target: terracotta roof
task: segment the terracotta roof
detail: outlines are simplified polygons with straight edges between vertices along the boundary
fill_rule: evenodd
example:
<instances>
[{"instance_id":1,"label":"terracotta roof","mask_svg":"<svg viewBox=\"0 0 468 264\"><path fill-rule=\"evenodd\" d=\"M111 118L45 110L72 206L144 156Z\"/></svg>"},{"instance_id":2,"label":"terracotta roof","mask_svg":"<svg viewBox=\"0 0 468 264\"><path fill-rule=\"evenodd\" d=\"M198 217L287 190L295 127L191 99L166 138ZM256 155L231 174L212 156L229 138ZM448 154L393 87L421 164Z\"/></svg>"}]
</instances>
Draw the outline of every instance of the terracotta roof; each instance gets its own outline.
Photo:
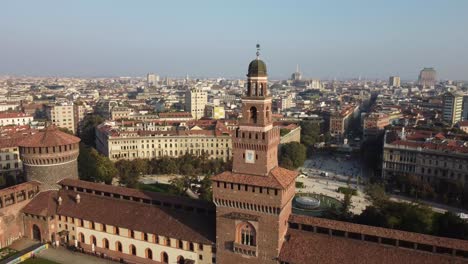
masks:
<instances>
[{"instance_id":1,"label":"terracotta roof","mask_svg":"<svg viewBox=\"0 0 468 264\"><path fill-rule=\"evenodd\" d=\"M9 118L20 118L31 117L32 119L32 115L27 114L20 112L1 112L0 115L0 119Z\"/></svg>"},{"instance_id":2,"label":"terracotta roof","mask_svg":"<svg viewBox=\"0 0 468 264\"><path fill-rule=\"evenodd\" d=\"M176 210L143 203L125 200L62 189L62 190L49 191L40 193L27 205L23 208L23 212L43 216L49 216L54 214L67 216L120 227L143 232L160 235L183 240L207 244L213 244L215 241L215 216L206 214L192 213L180 210ZM79 203L76 202L75 198L78 193L81 198ZM62 204L59 206L57 200L59 196L62 200Z\"/></svg>"},{"instance_id":3,"label":"terracotta roof","mask_svg":"<svg viewBox=\"0 0 468 264\"><path fill-rule=\"evenodd\" d=\"M330 236L325 234L320 234L298 230L289 229L287 235L288 239L284 242L278 260L292 264L298 264L317 263L326 264L330 263L357 264L375 264L373 263L385 264L404 263L449 264L466 263L465 259L453 257L446 255L441 255L383 245L380 244Z\"/></svg>"},{"instance_id":4,"label":"terracotta roof","mask_svg":"<svg viewBox=\"0 0 468 264\"><path fill-rule=\"evenodd\" d=\"M20 142L20 147L45 147L58 146L72 144L80 142L80 138L66 133L59 130L54 126L50 126L45 129L41 130Z\"/></svg>"},{"instance_id":5,"label":"terracotta roof","mask_svg":"<svg viewBox=\"0 0 468 264\"><path fill-rule=\"evenodd\" d=\"M57 196L58 190L49 190L47 191L41 192L34 197L22 210L22 212L41 216L51 216L55 215L57 208L57 200L58 194Z\"/></svg>"},{"instance_id":6,"label":"terracotta roof","mask_svg":"<svg viewBox=\"0 0 468 264\"><path fill-rule=\"evenodd\" d=\"M201 208L214 211L215 209L213 203L207 201L201 200L197 200L179 196L165 194L163 193L152 192L135 189L97 183L67 178L58 182L59 185L64 186L68 186L80 188L89 189L97 191L106 192L116 194L143 199L152 200L174 204L189 206L196 208Z\"/></svg>"},{"instance_id":7,"label":"terracotta roof","mask_svg":"<svg viewBox=\"0 0 468 264\"><path fill-rule=\"evenodd\" d=\"M298 174L297 172L285 169L278 166L271 170L268 176L262 176L256 175L235 173L230 171L226 171L222 173L212 177L212 181L217 181L250 185L280 189L284 189L294 182Z\"/></svg>"},{"instance_id":8,"label":"terracotta roof","mask_svg":"<svg viewBox=\"0 0 468 264\"><path fill-rule=\"evenodd\" d=\"M444 247L448 247L468 251L468 243L463 240L441 237L434 236L398 230L386 228L364 225L321 218L292 214L289 219L289 222L321 227L350 232L395 239L408 241L417 243L433 245Z\"/></svg>"}]
</instances>

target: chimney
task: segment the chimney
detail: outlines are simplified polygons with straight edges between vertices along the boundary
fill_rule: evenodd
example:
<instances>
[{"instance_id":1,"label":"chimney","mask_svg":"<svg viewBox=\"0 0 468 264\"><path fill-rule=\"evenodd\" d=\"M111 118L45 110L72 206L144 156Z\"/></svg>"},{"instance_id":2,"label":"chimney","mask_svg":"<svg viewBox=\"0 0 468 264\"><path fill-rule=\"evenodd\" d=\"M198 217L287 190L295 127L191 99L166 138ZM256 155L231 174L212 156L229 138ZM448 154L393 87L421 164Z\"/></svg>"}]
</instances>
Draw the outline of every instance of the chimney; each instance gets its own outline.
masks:
<instances>
[{"instance_id":1,"label":"chimney","mask_svg":"<svg viewBox=\"0 0 468 264\"><path fill-rule=\"evenodd\" d=\"M58 200L58 205L61 205L62 203L62 199L59 195L57 202Z\"/></svg>"},{"instance_id":2,"label":"chimney","mask_svg":"<svg viewBox=\"0 0 468 264\"><path fill-rule=\"evenodd\" d=\"M76 203L79 204L81 200L81 198L79 194L77 194L76 197Z\"/></svg>"}]
</instances>

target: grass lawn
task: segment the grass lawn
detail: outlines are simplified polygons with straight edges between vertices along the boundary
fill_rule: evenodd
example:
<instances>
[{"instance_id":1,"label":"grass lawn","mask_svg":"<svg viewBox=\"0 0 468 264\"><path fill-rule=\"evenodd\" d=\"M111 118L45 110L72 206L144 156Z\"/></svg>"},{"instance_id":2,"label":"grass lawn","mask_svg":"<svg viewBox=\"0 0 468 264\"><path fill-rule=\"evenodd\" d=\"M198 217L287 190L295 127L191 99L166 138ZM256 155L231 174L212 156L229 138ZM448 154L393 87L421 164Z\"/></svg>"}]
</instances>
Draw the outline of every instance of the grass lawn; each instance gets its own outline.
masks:
<instances>
[{"instance_id":1,"label":"grass lawn","mask_svg":"<svg viewBox=\"0 0 468 264\"><path fill-rule=\"evenodd\" d=\"M21 263L28 264L59 264L59 263L45 259L36 257L37 258L30 258L23 262Z\"/></svg>"},{"instance_id":2,"label":"grass lawn","mask_svg":"<svg viewBox=\"0 0 468 264\"><path fill-rule=\"evenodd\" d=\"M172 186L168 184L156 183L152 184L148 184L138 183L137 188L141 190L154 192L169 193L174 193L173 188Z\"/></svg>"}]
</instances>

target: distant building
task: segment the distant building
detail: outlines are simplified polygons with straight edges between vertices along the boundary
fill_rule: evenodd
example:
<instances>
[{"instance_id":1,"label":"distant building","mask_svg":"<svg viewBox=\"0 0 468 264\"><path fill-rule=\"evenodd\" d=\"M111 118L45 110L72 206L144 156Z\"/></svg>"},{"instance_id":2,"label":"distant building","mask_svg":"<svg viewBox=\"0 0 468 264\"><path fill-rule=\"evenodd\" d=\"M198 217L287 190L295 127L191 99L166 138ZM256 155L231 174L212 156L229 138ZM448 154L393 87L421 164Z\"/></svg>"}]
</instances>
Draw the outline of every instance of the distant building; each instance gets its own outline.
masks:
<instances>
[{"instance_id":1,"label":"distant building","mask_svg":"<svg viewBox=\"0 0 468 264\"><path fill-rule=\"evenodd\" d=\"M434 87L436 83L437 79L437 74L434 68L424 68L420 73L419 75L418 82L419 85L425 87Z\"/></svg>"},{"instance_id":2,"label":"distant building","mask_svg":"<svg viewBox=\"0 0 468 264\"><path fill-rule=\"evenodd\" d=\"M217 106L210 104L212 105L207 105L205 111L205 116L214 119L224 119L225 117L225 110L223 106Z\"/></svg>"},{"instance_id":3,"label":"distant building","mask_svg":"<svg viewBox=\"0 0 468 264\"><path fill-rule=\"evenodd\" d=\"M76 133L76 124L75 120L74 107L73 103L60 103L62 104L49 105L46 107L46 111L47 117L53 124L59 127L68 129L74 133Z\"/></svg>"},{"instance_id":4,"label":"distant building","mask_svg":"<svg viewBox=\"0 0 468 264\"><path fill-rule=\"evenodd\" d=\"M148 73L147 76L147 85L150 86L154 86L158 84L159 80L159 76L153 73Z\"/></svg>"},{"instance_id":5,"label":"distant building","mask_svg":"<svg viewBox=\"0 0 468 264\"><path fill-rule=\"evenodd\" d=\"M464 95L463 98L463 107L462 120L468 120L468 95Z\"/></svg>"},{"instance_id":6,"label":"distant building","mask_svg":"<svg viewBox=\"0 0 468 264\"><path fill-rule=\"evenodd\" d=\"M389 79L389 86L392 87L400 87L401 85L401 81L399 76L390 76Z\"/></svg>"},{"instance_id":7,"label":"distant building","mask_svg":"<svg viewBox=\"0 0 468 264\"><path fill-rule=\"evenodd\" d=\"M299 65L297 65L296 72L294 72L291 76L291 80L294 82L301 81L302 79L302 74L299 70Z\"/></svg>"},{"instance_id":8,"label":"distant building","mask_svg":"<svg viewBox=\"0 0 468 264\"><path fill-rule=\"evenodd\" d=\"M185 106L186 111L191 113L194 119L199 119L203 117L204 116L205 108L206 105L208 100L206 92L199 88L191 88L186 91L185 100L186 108Z\"/></svg>"},{"instance_id":9,"label":"distant building","mask_svg":"<svg viewBox=\"0 0 468 264\"><path fill-rule=\"evenodd\" d=\"M33 116L19 112L3 112L5 113L0 113L0 127L4 126L19 125L26 125L30 124L33 120Z\"/></svg>"},{"instance_id":10,"label":"distant building","mask_svg":"<svg viewBox=\"0 0 468 264\"><path fill-rule=\"evenodd\" d=\"M171 125L175 121L160 121L159 125L156 124L152 127L148 127L139 129L125 124L121 126L116 124L104 123L98 126L96 130L96 147L99 152L108 157L113 161L121 159L131 160L138 158L146 158L179 157L187 154L191 154L196 156L207 155L208 158L215 159L229 160L232 156L232 145L231 132L222 122L209 120L205 127L201 122L191 124L191 127L186 127Z\"/></svg>"},{"instance_id":11,"label":"distant building","mask_svg":"<svg viewBox=\"0 0 468 264\"><path fill-rule=\"evenodd\" d=\"M456 124L457 122L462 120L462 118L463 96L459 94L450 92L448 92L444 94L443 101L443 120L448 123L452 125Z\"/></svg>"},{"instance_id":12,"label":"distant building","mask_svg":"<svg viewBox=\"0 0 468 264\"><path fill-rule=\"evenodd\" d=\"M451 138L444 134L440 133L436 134L431 131L406 131L403 129L400 131L387 131L385 136L383 158L383 178L389 178L403 176L409 177L414 176L415 178L433 185L438 185L441 181L458 183L464 186L468 180L468 142L455 138Z\"/></svg>"}]
</instances>

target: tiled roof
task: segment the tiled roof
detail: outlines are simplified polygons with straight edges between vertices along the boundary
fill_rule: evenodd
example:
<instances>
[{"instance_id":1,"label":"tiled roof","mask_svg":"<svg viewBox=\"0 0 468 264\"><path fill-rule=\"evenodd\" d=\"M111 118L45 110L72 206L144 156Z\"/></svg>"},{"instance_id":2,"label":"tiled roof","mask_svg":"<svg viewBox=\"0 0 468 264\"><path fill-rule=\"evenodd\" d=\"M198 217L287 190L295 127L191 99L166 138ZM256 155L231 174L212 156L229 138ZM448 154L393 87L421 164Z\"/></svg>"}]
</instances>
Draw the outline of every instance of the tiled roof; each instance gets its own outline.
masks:
<instances>
[{"instance_id":1,"label":"tiled roof","mask_svg":"<svg viewBox=\"0 0 468 264\"><path fill-rule=\"evenodd\" d=\"M38 132L26 138L20 142L20 146L25 147L45 147L58 146L72 144L80 142L80 138L66 133L59 130L54 126L50 126L45 129Z\"/></svg>"},{"instance_id":2,"label":"tiled roof","mask_svg":"<svg viewBox=\"0 0 468 264\"><path fill-rule=\"evenodd\" d=\"M1 112L0 115L0 119L13 118L25 118L29 117L32 118L32 116L21 112Z\"/></svg>"},{"instance_id":3,"label":"tiled roof","mask_svg":"<svg viewBox=\"0 0 468 264\"><path fill-rule=\"evenodd\" d=\"M36 215L47 216L57 214L125 228L132 230L155 234L183 240L207 244L213 244L215 240L215 216L213 215L186 212L181 210L176 210L138 202L134 202L125 200L62 189L57 191L50 191L39 193L29 204L24 207L23 212ZM78 193L81 198L79 203L76 202L75 198ZM58 205L58 197L62 198L62 204Z\"/></svg>"},{"instance_id":4,"label":"tiled roof","mask_svg":"<svg viewBox=\"0 0 468 264\"><path fill-rule=\"evenodd\" d=\"M300 264L317 263L326 264L331 263L354 264L375 264L373 263L385 264L404 263L449 264L467 263L464 259L412 250L405 249L350 239L334 237L324 234L313 233L299 230L289 229L287 235L287 240L284 242L278 260L292 264Z\"/></svg>"},{"instance_id":5,"label":"tiled roof","mask_svg":"<svg viewBox=\"0 0 468 264\"><path fill-rule=\"evenodd\" d=\"M435 245L443 247L447 247L465 250L468 251L468 242L461 240L434 236L410 232L386 228L364 225L347 222L326 219L301 215L292 214L289 219L289 222L321 227L350 232L395 239L408 241L416 243Z\"/></svg>"},{"instance_id":6,"label":"tiled roof","mask_svg":"<svg viewBox=\"0 0 468 264\"><path fill-rule=\"evenodd\" d=\"M233 183L251 185L262 187L274 188L279 189L283 189L287 188L290 184L294 182L298 174L297 172L285 169L278 166L271 170L268 176L262 176L256 175L235 173L230 171L226 171L222 173L212 177L212 180Z\"/></svg>"},{"instance_id":7,"label":"tiled roof","mask_svg":"<svg viewBox=\"0 0 468 264\"><path fill-rule=\"evenodd\" d=\"M58 182L59 185L63 186L67 186L81 188L110 193L137 198L151 200L157 200L164 203L165 202L169 203L195 207L198 208L203 208L209 210L215 210L213 203L207 201L201 200L197 200L179 196L170 195L162 193L144 191L135 189L97 183L67 178Z\"/></svg>"}]
</instances>

